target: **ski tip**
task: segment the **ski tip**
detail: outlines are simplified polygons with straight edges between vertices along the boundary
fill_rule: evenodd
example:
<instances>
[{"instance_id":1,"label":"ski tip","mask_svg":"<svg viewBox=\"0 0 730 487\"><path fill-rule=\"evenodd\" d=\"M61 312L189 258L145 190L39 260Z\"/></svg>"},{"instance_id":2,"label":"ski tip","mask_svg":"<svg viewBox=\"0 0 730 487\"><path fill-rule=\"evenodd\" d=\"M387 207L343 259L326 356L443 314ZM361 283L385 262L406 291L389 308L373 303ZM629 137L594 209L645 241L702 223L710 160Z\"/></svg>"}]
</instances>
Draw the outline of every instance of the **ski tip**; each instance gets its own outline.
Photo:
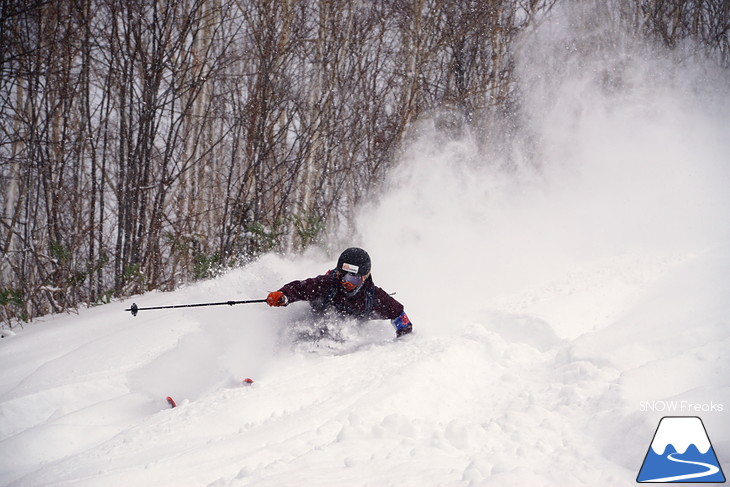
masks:
<instances>
[{"instance_id":1,"label":"ski tip","mask_svg":"<svg viewBox=\"0 0 730 487\"><path fill-rule=\"evenodd\" d=\"M243 385L251 385L255 382L250 378L245 378L242 382Z\"/></svg>"},{"instance_id":2,"label":"ski tip","mask_svg":"<svg viewBox=\"0 0 730 487\"><path fill-rule=\"evenodd\" d=\"M167 396L166 399L171 408L175 408L177 405L173 398L169 396Z\"/></svg>"}]
</instances>

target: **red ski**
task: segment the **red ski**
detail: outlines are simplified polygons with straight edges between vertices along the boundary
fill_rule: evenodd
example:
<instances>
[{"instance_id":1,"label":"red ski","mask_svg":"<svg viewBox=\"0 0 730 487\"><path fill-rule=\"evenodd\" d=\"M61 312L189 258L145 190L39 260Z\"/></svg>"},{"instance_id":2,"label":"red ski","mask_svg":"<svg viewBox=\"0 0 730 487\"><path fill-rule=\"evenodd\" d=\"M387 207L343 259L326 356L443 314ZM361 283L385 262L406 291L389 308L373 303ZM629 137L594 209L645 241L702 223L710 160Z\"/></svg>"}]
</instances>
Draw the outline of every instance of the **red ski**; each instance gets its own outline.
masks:
<instances>
[{"instance_id":1,"label":"red ski","mask_svg":"<svg viewBox=\"0 0 730 487\"><path fill-rule=\"evenodd\" d=\"M175 408L177 406L176 403L172 397L168 396L167 395L166 399L169 404L170 404L171 408Z\"/></svg>"}]
</instances>

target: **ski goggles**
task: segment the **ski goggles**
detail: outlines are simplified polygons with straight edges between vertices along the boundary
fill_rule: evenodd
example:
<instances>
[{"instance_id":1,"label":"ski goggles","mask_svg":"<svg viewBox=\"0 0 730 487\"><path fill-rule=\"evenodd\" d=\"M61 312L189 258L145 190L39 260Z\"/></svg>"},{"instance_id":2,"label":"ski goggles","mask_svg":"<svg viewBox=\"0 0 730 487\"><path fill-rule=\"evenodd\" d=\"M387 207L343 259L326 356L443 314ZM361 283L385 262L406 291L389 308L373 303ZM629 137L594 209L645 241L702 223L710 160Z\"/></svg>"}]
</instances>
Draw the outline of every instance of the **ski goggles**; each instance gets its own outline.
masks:
<instances>
[{"instance_id":1,"label":"ski goggles","mask_svg":"<svg viewBox=\"0 0 730 487\"><path fill-rule=\"evenodd\" d=\"M366 276L363 276L346 272L340 276L340 282L344 289L349 292L353 291L363 284Z\"/></svg>"}]
</instances>

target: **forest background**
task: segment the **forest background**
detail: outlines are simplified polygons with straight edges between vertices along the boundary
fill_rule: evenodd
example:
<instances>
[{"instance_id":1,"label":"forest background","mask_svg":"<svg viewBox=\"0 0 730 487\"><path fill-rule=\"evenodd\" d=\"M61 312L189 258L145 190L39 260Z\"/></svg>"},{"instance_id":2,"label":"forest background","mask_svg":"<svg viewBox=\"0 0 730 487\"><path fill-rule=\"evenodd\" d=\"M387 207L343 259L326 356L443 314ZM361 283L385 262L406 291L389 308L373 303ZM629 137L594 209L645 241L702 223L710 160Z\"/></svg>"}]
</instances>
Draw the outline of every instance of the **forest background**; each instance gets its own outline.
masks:
<instances>
[{"instance_id":1,"label":"forest background","mask_svg":"<svg viewBox=\"0 0 730 487\"><path fill-rule=\"evenodd\" d=\"M524 136L520 84L513 66L524 38L557 3L570 3L577 10L586 3L572 0L365 0L361 1L233 0L0 0L0 320L8 327L50 312L59 312L156 289L168 290L250 261L265 252L298 252L312 245L333 246L351 236L356 209L383 190L383 180L424 119L447 137L472 133L486 154L520 143L521 164L540 165L539 144ZM699 55L727 69L730 65L730 3L726 0L609 0L601 3L601 18L655 48L675 54L676 63ZM566 45L566 49L611 49L615 36L603 37L599 23L590 44ZM611 73L604 73L606 89L612 89Z\"/></svg>"}]
</instances>

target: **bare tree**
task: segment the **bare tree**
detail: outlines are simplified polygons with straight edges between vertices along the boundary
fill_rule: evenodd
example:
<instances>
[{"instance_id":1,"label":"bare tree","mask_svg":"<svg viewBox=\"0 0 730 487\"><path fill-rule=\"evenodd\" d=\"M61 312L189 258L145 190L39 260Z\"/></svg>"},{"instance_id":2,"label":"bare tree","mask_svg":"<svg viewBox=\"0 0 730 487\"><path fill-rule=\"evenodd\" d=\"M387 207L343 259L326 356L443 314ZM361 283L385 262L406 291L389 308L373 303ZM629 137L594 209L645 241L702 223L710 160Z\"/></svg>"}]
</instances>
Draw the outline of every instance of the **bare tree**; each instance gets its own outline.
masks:
<instances>
[{"instance_id":1,"label":"bare tree","mask_svg":"<svg viewBox=\"0 0 730 487\"><path fill-rule=\"evenodd\" d=\"M638 4L641 26L645 31L661 40L666 46L673 48L686 39L693 39L700 42L710 52L718 53L722 61L726 66L730 52L730 3L726 0L691 0L687 1L673 0L641 0Z\"/></svg>"},{"instance_id":2,"label":"bare tree","mask_svg":"<svg viewBox=\"0 0 730 487\"><path fill-rule=\"evenodd\" d=\"M417 120L432 118L446 137L458 136L465 130L478 131L491 145L508 131L499 128L516 124L520 97L514 74L515 42L521 32L545 15L558 0L373 0L368 2L271 0L33 0L0 0L0 197L0 306L3 322L10 323L152 289L172 289L180 283L211 276L217 268L235 265L269 251L296 251L339 234L352 223L355 209L379 188ZM675 49L690 38L727 67L730 6L726 0L612 0L606 17Z\"/></svg>"}]
</instances>

